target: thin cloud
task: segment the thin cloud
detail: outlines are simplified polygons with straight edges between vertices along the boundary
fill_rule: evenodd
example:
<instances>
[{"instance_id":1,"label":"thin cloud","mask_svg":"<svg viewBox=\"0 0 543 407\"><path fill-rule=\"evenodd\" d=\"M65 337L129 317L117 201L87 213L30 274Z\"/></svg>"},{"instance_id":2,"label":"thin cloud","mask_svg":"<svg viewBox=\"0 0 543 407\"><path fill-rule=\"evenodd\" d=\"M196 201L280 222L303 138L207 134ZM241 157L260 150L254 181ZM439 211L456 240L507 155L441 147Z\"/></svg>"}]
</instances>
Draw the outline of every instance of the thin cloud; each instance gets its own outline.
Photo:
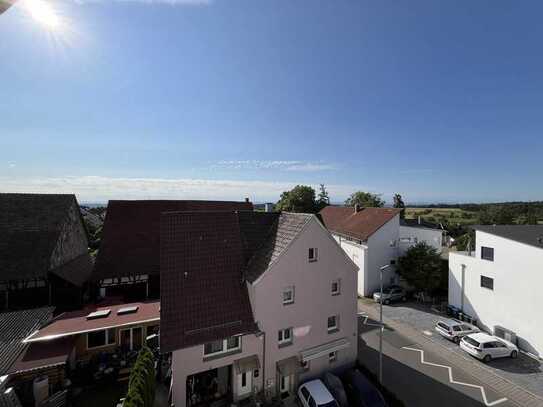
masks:
<instances>
[{"instance_id":1,"label":"thin cloud","mask_svg":"<svg viewBox=\"0 0 543 407\"><path fill-rule=\"evenodd\" d=\"M222 160L211 166L214 169L253 170L275 170L301 172L314 172L336 170L335 166L331 164L318 162L316 163L292 160Z\"/></svg>"},{"instance_id":2,"label":"thin cloud","mask_svg":"<svg viewBox=\"0 0 543 407\"><path fill-rule=\"evenodd\" d=\"M71 193L76 194L80 202L104 202L110 199L192 199L241 200L248 197L255 202L270 201L276 202L283 191L288 190L301 183L295 182L248 181L240 180L178 179L148 178L122 178L95 176L67 176L65 177L43 177L16 179L5 177L0 177L0 191L5 192L49 193ZM362 186L346 185L326 185L333 201L342 201L355 190L368 190ZM313 187L317 189L316 183Z\"/></svg>"},{"instance_id":3,"label":"thin cloud","mask_svg":"<svg viewBox=\"0 0 543 407\"><path fill-rule=\"evenodd\" d=\"M8 161L8 163L7 163L9 168L14 168L16 167L16 163L13 161Z\"/></svg>"}]
</instances>

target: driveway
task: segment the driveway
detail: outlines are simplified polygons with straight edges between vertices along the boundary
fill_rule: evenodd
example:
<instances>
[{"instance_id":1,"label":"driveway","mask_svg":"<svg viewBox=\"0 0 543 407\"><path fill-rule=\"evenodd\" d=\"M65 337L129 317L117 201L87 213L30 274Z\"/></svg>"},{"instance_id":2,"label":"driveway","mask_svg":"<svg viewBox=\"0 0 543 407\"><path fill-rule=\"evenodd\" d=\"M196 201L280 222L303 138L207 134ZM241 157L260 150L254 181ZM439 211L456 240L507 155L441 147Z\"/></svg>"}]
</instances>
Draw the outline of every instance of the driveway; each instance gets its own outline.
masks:
<instances>
[{"instance_id":1,"label":"driveway","mask_svg":"<svg viewBox=\"0 0 543 407\"><path fill-rule=\"evenodd\" d=\"M492 388L503 389L507 394L506 388L519 394L518 400L532 400L537 405L543 405L543 368L540 362L524 354L520 354L518 359L512 360L507 358L492 361L488 364L484 364L464 353L458 346L435 333L433 329L436 320L443 315L433 312L429 307L415 303L399 303L383 306L384 321L395 328L396 333L403 334L407 333L410 338L415 338L414 342L422 343L421 350L431 348L437 356L447 355L446 359L453 359L461 371L481 378L482 383L489 383ZM370 300L363 299L359 301L359 311L375 318L378 317L379 305Z\"/></svg>"}]
</instances>

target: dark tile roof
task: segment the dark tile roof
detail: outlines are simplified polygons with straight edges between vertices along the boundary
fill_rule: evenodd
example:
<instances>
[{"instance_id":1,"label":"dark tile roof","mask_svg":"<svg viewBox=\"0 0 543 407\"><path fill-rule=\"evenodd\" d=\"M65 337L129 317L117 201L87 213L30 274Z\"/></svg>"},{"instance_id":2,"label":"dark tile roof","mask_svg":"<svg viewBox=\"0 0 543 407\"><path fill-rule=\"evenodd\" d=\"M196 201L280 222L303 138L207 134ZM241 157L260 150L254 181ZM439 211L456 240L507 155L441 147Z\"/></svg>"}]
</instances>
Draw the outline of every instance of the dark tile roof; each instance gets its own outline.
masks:
<instances>
[{"instance_id":1,"label":"dark tile roof","mask_svg":"<svg viewBox=\"0 0 543 407\"><path fill-rule=\"evenodd\" d=\"M41 308L31 309L20 311L6 312L0 313L0 376L6 374L17 359L26 346L22 341L52 318L54 309L53 307L43 307Z\"/></svg>"},{"instance_id":2,"label":"dark tile roof","mask_svg":"<svg viewBox=\"0 0 543 407\"><path fill-rule=\"evenodd\" d=\"M20 194L0 193L0 280L19 280L27 278L45 278L48 272L52 253L57 243L63 225L67 218L70 207L78 204L74 195L46 194Z\"/></svg>"},{"instance_id":3,"label":"dark tile roof","mask_svg":"<svg viewBox=\"0 0 543 407\"><path fill-rule=\"evenodd\" d=\"M434 223L426 221L423 219L400 219L400 225L402 226L419 228L434 229L443 230L443 228L441 224Z\"/></svg>"},{"instance_id":4,"label":"dark tile roof","mask_svg":"<svg viewBox=\"0 0 543 407\"><path fill-rule=\"evenodd\" d=\"M160 343L161 351L166 352L256 330L246 285L242 278L243 260L243 248L237 212L186 212L166 214L162 216L161 237L161 328Z\"/></svg>"},{"instance_id":5,"label":"dark tile roof","mask_svg":"<svg viewBox=\"0 0 543 407\"><path fill-rule=\"evenodd\" d=\"M472 227L473 229L505 238L543 249L543 225L476 225Z\"/></svg>"},{"instance_id":6,"label":"dark tile roof","mask_svg":"<svg viewBox=\"0 0 543 407\"><path fill-rule=\"evenodd\" d=\"M66 263L50 271L52 273L77 287L81 287L84 283L88 281L91 275L93 266L93 261L91 257L87 252Z\"/></svg>"},{"instance_id":7,"label":"dark tile roof","mask_svg":"<svg viewBox=\"0 0 543 407\"><path fill-rule=\"evenodd\" d=\"M245 210L252 211L253 207L251 202L203 201L164 200L140 200L138 201L109 201L106 214L101 242L92 276L94 280L142 274L158 274L160 269L160 217L162 213L181 211L224 211Z\"/></svg>"},{"instance_id":8,"label":"dark tile roof","mask_svg":"<svg viewBox=\"0 0 543 407\"><path fill-rule=\"evenodd\" d=\"M338 234L365 241L385 224L401 212L401 209L391 208L363 208L357 212L351 207L328 206L323 209L319 213L323 222L327 229Z\"/></svg>"}]
</instances>

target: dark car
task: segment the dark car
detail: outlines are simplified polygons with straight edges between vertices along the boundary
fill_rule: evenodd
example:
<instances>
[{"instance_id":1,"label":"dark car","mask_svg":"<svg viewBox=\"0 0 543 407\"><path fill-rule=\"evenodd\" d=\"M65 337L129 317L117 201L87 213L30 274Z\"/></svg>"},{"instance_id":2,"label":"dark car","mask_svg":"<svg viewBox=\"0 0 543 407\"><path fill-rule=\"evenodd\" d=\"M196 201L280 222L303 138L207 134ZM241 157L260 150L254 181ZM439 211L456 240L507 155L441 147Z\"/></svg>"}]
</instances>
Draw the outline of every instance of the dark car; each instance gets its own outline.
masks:
<instances>
[{"instance_id":1,"label":"dark car","mask_svg":"<svg viewBox=\"0 0 543 407\"><path fill-rule=\"evenodd\" d=\"M388 407L383 397L376 387L357 369L354 369L347 372L344 376L344 387L351 407Z\"/></svg>"},{"instance_id":2,"label":"dark car","mask_svg":"<svg viewBox=\"0 0 543 407\"><path fill-rule=\"evenodd\" d=\"M338 403L340 407L350 407L344 388L343 384L339 378L335 375L327 371L324 375L322 380L334 398Z\"/></svg>"}]
</instances>

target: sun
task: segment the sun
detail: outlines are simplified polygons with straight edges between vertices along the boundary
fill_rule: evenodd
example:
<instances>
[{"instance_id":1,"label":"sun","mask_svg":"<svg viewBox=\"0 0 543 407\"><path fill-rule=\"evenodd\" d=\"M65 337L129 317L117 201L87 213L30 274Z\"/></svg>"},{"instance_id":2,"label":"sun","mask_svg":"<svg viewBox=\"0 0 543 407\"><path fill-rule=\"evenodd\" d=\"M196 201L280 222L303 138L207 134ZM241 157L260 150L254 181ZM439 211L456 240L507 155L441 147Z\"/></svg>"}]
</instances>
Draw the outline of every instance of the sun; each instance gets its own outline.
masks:
<instances>
[{"instance_id":1,"label":"sun","mask_svg":"<svg viewBox=\"0 0 543 407\"><path fill-rule=\"evenodd\" d=\"M41 24L48 29L53 30L57 30L60 25L60 20L55 10L50 3L46 0L24 0L24 6L30 14L32 18Z\"/></svg>"}]
</instances>

